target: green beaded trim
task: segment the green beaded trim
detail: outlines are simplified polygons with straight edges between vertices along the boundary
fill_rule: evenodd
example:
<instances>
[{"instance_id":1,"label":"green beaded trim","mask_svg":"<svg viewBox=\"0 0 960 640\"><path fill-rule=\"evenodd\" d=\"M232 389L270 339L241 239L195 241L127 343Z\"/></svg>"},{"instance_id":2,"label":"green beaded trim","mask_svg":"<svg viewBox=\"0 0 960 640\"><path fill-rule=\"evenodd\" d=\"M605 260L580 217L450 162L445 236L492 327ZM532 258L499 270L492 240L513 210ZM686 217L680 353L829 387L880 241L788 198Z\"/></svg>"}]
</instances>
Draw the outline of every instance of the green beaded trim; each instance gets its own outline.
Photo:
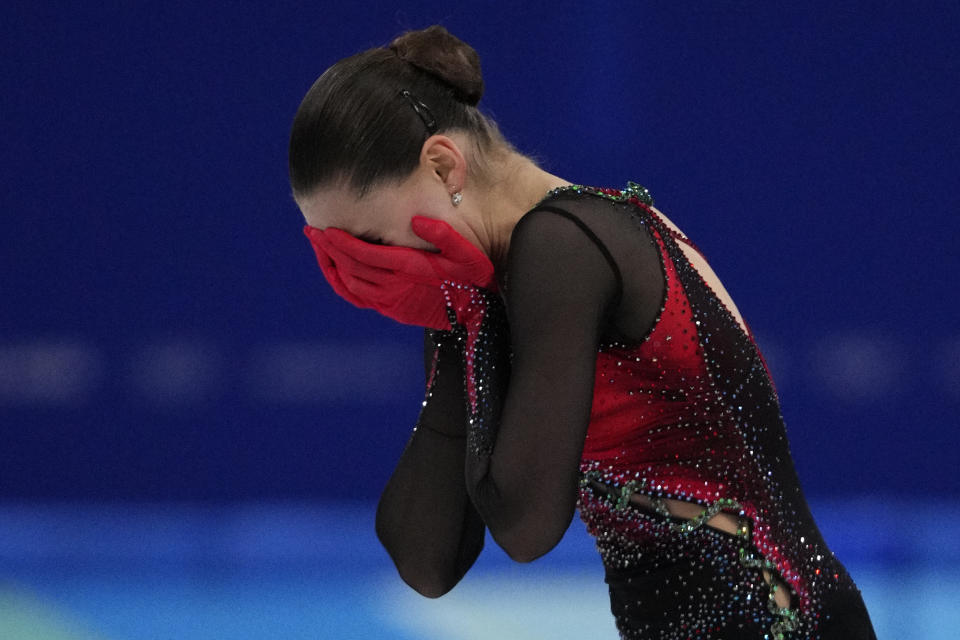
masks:
<instances>
[{"instance_id":1,"label":"green beaded trim","mask_svg":"<svg viewBox=\"0 0 960 640\"><path fill-rule=\"evenodd\" d=\"M781 619L771 625L772 640L786 640L785 633L796 630L799 623L797 610L789 608L782 608L777 605L775 595L778 588L776 581L770 578L767 609ZM670 522L668 526L674 531L681 533L688 533L700 527L725 508L742 510L742 506L736 500L729 498L720 498L708 506L697 516L680 523ZM739 549L739 561L743 567L766 569L779 578L779 573L775 563L765 557L754 554L741 545ZM614 509L620 511L626 509L630 503L631 496L639 490L647 487L648 482L646 478L624 482L613 505ZM663 499L646 493L658 514L668 518L673 517ZM591 470L582 474L579 485L586 488L592 479L606 485L600 472ZM746 520L741 518L737 534L738 538L745 543L749 541L750 530ZM608 500L612 502L612 496L607 496Z\"/></svg>"},{"instance_id":2,"label":"green beaded trim","mask_svg":"<svg viewBox=\"0 0 960 640\"><path fill-rule=\"evenodd\" d=\"M577 193L585 192L594 194L608 199L614 201L620 202L625 201L631 198L636 198L641 202L647 205L654 205L654 200L647 188L633 181L628 181L626 187L622 189L620 195L616 195L607 193L596 187L581 185L571 185L555 188L548 192L548 196L568 191L573 191Z\"/></svg>"},{"instance_id":3,"label":"green beaded trim","mask_svg":"<svg viewBox=\"0 0 960 640\"><path fill-rule=\"evenodd\" d=\"M795 631L798 623L797 612L789 608L781 608L776 604L775 595L778 586L775 581L771 579L767 606L770 612L782 618L771 626L771 631L775 640L785 640L784 632ZM767 558L758 557L742 548L739 551L740 561L743 566L770 570L773 575L779 576L776 565Z\"/></svg>"},{"instance_id":4,"label":"green beaded trim","mask_svg":"<svg viewBox=\"0 0 960 640\"><path fill-rule=\"evenodd\" d=\"M740 509L741 505L734 500L727 498L721 498L711 504L707 507L696 517L689 519L682 523L675 523L671 525L674 530L682 533L686 533L694 530L704 525L709 520L726 508ZM742 537L742 528L737 531L738 536ZM652 499L659 501L659 498Z\"/></svg>"}]
</instances>

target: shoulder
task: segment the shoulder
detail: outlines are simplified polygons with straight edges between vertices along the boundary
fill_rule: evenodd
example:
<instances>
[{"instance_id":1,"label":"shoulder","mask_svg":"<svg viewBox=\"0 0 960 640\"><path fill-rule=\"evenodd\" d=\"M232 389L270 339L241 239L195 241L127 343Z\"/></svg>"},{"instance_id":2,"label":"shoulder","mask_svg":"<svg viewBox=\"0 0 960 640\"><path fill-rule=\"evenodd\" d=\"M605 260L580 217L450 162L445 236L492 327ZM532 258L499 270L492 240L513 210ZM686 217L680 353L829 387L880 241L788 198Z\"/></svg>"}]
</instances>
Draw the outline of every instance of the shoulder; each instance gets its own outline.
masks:
<instances>
[{"instance_id":1,"label":"shoulder","mask_svg":"<svg viewBox=\"0 0 960 640\"><path fill-rule=\"evenodd\" d=\"M514 230L524 225L533 224L547 225L549 220L560 217L570 220L578 219L584 221L588 221L598 216L608 215L611 208L615 203L609 200L593 196L571 192L565 193L553 194L545 198L532 207L518 222ZM566 225L560 225L562 229Z\"/></svg>"},{"instance_id":2,"label":"shoulder","mask_svg":"<svg viewBox=\"0 0 960 640\"><path fill-rule=\"evenodd\" d=\"M605 248L603 238L605 228L616 227L616 217L611 210L615 203L594 197L567 198L563 197L552 197L541 201L521 217L513 229L511 236L510 251L519 246L524 249L529 245L544 250L560 252L573 246L585 246L592 243L603 252Z\"/></svg>"},{"instance_id":3,"label":"shoulder","mask_svg":"<svg viewBox=\"0 0 960 640\"><path fill-rule=\"evenodd\" d=\"M600 260L608 264L615 278L620 279L618 261L628 257L635 249L635 243L648 233L643 224L639 224L639 214L631 203L575 192L556 195L542 200L522 217L512 231L508 254L508 262L519 253L535 252L543 259L585 261Z\"/></svg>"},{"instance_id":4,"label":"shoulder","mask_svg":"<svg viewBox=\"0 0 960 640\"><path fill-rule=\"evenodd\" d=\"M567 243L576 244L583 241L590 232L581 219L566 208L550 203L542 203L523 215L512 230L509 253L531 250L548 251L561 251Z\"/></svg>"},{"instance_id":5,"label":"shoulder","mask_svg":"<svg viewBox=\"0 0 960 640\"><path fill-rule=\"evenodd\" d=\"M622 287L622 278L616 262L581 210L553 201L541 203L526 213L517 223L512 231L506 262L506 291L508 299L523 304L538 299L543 305L553 298L566 300L569 305L584 304L595 306L617 305Z\"/></svg>"},{"instance_id":6,"label":"shoulder","mask_svg":"<svg viewBox=\"0 0 960 640\"><path fill-rule=\"evenodd\" d=\"M547 201L542 202L522 216L512 231L507 257L508 265L516 266L517 262L526 258L562 261L565 265L571 262L582 262L611 261L612 259L606 246L595 230L594 215L580 207L561 202Z\"/></svg>"}]
</instances>

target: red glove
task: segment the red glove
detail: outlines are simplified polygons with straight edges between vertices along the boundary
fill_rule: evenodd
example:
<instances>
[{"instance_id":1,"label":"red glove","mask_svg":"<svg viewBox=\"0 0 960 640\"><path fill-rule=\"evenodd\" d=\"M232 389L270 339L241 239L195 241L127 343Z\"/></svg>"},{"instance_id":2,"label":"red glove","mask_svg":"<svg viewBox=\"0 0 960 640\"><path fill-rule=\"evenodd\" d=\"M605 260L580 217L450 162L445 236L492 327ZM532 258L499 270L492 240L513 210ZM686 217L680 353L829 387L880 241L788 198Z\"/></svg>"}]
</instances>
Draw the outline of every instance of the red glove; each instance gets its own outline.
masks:
<instances>
[{"instance_id":1,"label":"red glove","mask_svg":"<svg viewBox=\"0 0 960 640\"><path fill-rule=\"evenodd\" d=\"M480 386L477 370L493 367L487 360L495 356L477 350L482 340L497 342L505 334L506 317L503 303L495 292L496 284L493 265L486 256L443 221L416 216L411 225L415 234L438 248L439 253L405 247L382 246L365 242L341 230L333 228L321 230L307 226L304 231L313 246L323 273L338 294L360 308L370 308L401 322L447 331L462 331L466 389L471 416L479 416L482 408L478 400Z\"/></svg>"},{"instance_id":2,"label":"red glove","mask_svg":"<svg viewBox=\"0 0 960 640\"><path fill-rule=\"evenodd\" d=\"M305 226L303 231L310 241L322 272L325 278L338 295L359 308L372 308L372 305L358 298L348 290L341 279L336 266L330 256L319 241L322 237L323 231L313 227Z\"/></svg>"},{"instance_id":3,"label":"red glove","mask_svg":"<svg viewBox=\"0 0 960 640\"><path fill-rule=\"evenodd\" d=\"M415 234L438 248L439 253L411 248L377 245L365 242L339 229L329 228L321 230L306 225L304 232L311 241L322 271L336 292L355 306L374 309L382 314L404 323L450 331L454 322L464 322L476 305L471 303L471 289L475 287L496 290L493 265L486 256L443 221L415 215L411 225Z\"/></svg>"}]
</instances>

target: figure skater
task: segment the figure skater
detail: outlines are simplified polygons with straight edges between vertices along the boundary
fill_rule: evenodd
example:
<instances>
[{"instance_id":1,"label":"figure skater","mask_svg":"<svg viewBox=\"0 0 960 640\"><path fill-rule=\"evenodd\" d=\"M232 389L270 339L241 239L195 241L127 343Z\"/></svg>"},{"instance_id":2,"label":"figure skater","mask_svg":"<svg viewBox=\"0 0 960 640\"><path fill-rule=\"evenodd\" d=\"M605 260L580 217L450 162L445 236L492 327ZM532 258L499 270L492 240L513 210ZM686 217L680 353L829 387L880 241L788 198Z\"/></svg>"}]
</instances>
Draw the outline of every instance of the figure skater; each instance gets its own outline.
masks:
<instances>
[{"instance_id":1,"label":"figure skater","mask_svg":"<svg viewBox=\"0 0 960 640\"><path fill-rule=\"evenodd\" d=\"M440 26L403 34L386 47L364 51L333 64L309 89L294 117L289 146L290 183L322 272L336 293L358 307L373 309L400 322L425 327L426 393L417 423L379 502L375 529L403 580L424 596L439 597L457 585L482 550L486 530L515 561L530 562L558 544L577 510L595 541L605 569L612 611L621 639L876 639L861 593L816 526L795 470L774 382L748 324L694 242L656 207L648 189L632 182L619 189L585 186L549 173L514 148L477 106L484 87L477 52Z\"/></svg>"}]
</instances>

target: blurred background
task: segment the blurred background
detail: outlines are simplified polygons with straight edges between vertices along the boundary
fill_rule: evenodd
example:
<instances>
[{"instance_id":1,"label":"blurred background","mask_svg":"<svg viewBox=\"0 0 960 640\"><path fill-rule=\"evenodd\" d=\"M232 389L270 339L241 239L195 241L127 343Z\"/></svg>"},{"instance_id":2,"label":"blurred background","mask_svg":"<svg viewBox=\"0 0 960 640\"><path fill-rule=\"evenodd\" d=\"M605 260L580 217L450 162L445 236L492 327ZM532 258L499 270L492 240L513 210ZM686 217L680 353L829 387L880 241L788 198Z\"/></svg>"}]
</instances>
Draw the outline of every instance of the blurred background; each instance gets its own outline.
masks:
<instances>
[{"instance_id":1,"label":"blurred background","mask_svg":"<svg viewBox=\"0 0 960 640\"><path fill-rule=\"evenodd\" d=\"M616 638L598 555L578 518L557 550L529 565L512 564L492 540L465 581L440 600L423 599L403 584L373 534L373 508L416 420L423 392L421 332L347 305L328 288L301 231L303 221L289 193L286 158L289 127L300 100L323 69L342 57L388 42L402 31L440 23L478 49L488 89L480 104L516 145L552 172L578 183L618 187L633 179L649 188L659 207L698 244L750 323L774 375L797 469L826 539L857 580L881 638L955 638L960 484L960 324L955 289L960 266L958 97L960 4L952 1L886 2L355 2L4 3L0 11L0 269L0 639L266 638L507 639Z\"/></svg>"}]
</instances>

